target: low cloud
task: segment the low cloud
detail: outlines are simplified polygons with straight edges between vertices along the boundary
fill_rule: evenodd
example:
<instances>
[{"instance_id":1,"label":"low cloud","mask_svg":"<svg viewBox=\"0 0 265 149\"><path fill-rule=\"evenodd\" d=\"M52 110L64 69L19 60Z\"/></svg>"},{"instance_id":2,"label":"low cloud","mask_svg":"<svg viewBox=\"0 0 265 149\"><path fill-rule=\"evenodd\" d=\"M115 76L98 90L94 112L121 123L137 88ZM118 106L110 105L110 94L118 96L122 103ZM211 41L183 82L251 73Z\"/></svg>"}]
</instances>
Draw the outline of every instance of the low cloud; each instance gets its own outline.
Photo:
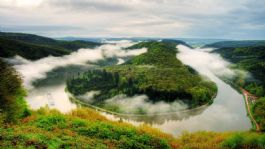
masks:
<instances>
[{"instance_id":1,"label":"low cloud","mask_svg":"<svg viewBox=\"0 0 265 149\"><path fill-rule=\"evenodd\" d=\"M218 75L222 75L229 76L233 77L235 74L235 72L229 68L230 63L226 61L218 54L208 52L212 50L211 48L201 49L203 48L192 49L183 45L179 45L177 46L179 53L177 54L177 58L179 59L185 64L190 66L196 70L201 74L209 77L213 77L213 74Z\"/></svg>"},{"instance_id":2,"label":"low cloud","mask_svg":"<svg viewBox=\"0 0 265 149\"><path fill-rule=\"evenodd\" d=\"M106 106L117 106L122 113L129 113L127 114L139 113L140 110L142 112L140 113L152 114L159 113L163 113L174 112L186 109L189 107L187 105L180 101L175 101L171 103L167 103L162 101L154 103L150 101L146 95L137 95L132 97L128 97L125 95L118 95L114 97L105 101Z\"/></svg>"},{"instance_id":3,"label":"low cloud","mask_svg":"<svg viewBox=\"0 0 265 149\"><path fill-rule=\"evenodd\" d=\"M32 87L32 83L34 80L46 78L47 71L48 72L59 67L63 67L69 65L87 65L87 62L96 62L103 59L113 57L122 57L133 56L141 54L147 51L147 49L146 48L130 50L124 50L123 48L133 45L135 43L128 41L124 41L120 43L110 44L103 45L93 49L81 49L68 55L60 57L49 56L38 60L36 61L32 61L26 60L18 56L17 56L12 59L6 59L9 61L18 65L14 65L15 69L22 75L24 80L24 85L29 89L33 88Z\"/></svg>"},{"instance_id":4,"label":"low cloud","mask_svg":"<svg viewBox=\"0 0 265 149\"><path fill-rule=\"evenodd\" d=\"M100 91L90 91L82 95L77 96L76 98L88 103L92 103L94 100L94 96L100 94Z\"/></svg>"}]
</instances>

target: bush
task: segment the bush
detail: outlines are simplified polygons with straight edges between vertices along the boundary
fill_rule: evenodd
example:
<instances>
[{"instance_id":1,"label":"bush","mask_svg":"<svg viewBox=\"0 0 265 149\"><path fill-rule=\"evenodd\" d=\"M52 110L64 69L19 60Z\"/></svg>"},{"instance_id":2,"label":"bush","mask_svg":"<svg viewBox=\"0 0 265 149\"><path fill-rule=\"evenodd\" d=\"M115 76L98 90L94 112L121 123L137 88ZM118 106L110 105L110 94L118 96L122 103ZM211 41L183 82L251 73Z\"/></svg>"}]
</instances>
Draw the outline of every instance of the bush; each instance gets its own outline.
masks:
<instances>
[{"instance_id":1,"label":"bush","mask_svg":"<svg viewBox=\"0 0 265 149\"><path fill-rule=\"evenodd\" d=\"M260 127L261 132L262 131L265 131L265 97L261 98L260 98L254 103L252 111L253 111L253 114L256 120Z\"/></svg>"},{"instance_id":2,"label":"bush","mask_svg":"<svg viewBox=\"0 0 265 149\"><path fill-rule=\"evenodd\" d=\"M233 149L241 149L242 147L243 142L243 138L240 134L236 134L236 135L230 137L224 141L222 145L224 146L222 147L227 147Z\"/></svg>"},{"instance_id":3,"label":"bush","mask_svg":"<svg viewBox=\"0 0 265 149\"><path fill-rule=\"evenodd\" d=\"M259 148L261 149L265 147L265 134L260 135L256 133L237 133L229 137L223 141L222 146L222 147L234 149L241 149L243 148L248 149L253 148L257 149Z\"/></svg>"},{"instance_id":4,"label":"bush","mask_svg":"<svg viewBox=\"0 0 265 149\"><path fill-rule=\"evenodd\" d=\"M49 116L44 116L39 118L35 123L36 126L40 128L42 128L46 130L50 131L56 128L66 128L67 124L66 126L66 121L65 117L64 117L61 115L51 115Z\"/></svg>"}]
</instances>

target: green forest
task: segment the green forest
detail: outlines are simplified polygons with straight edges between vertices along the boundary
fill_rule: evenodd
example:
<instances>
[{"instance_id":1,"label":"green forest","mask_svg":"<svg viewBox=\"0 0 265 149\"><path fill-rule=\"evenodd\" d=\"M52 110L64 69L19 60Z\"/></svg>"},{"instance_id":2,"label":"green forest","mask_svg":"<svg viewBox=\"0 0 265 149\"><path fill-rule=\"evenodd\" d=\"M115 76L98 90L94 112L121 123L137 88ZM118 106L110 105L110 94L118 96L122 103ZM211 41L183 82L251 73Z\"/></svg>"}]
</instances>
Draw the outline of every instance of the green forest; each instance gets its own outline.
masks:
<instances>
[{"instance_id":1,"label":"green forest","mask_svg":"<svg viewBox=\"0 0 265 149\"><path fill-rule=\"evenodd\" d=\"M237 69L244 70L250 72L252 76L246 75L239 75L233 78L231 81L238 86L242 87L259 98L256 102L252 104L252 111L255 118L260 126L262 131L265 131L265 101L264 99L265 93L265 48L264 41L257 41L239 42L233 41L235 42L221 42L222 48L212 51L219 54L223 57L233 63L232 68ZM212 44L211 46L218 45L221 43L216 44Z\"/></svg>"},{"instance_id":2,"label":"green forest","mask_svg":"<svg viewBox=\"0 0 265 149\"><path fill-rule=\"evenodd\" d=\"M125 63L121 65L107 66L100 69L90 70L75 77L68 79L67 86L68 90L75 95L81 95L90 91L100 91L101 93L95 96L95 100L94 104L100 104L105 100L120 94L125 94L128 96L132 96L138 94L146 94L152 102L162 101L171 102L176 100L180 100L188 104L192 108L209 103L210 103L217 91L217 88L214 83L206 79L203 79L196 71L189 67L182 64L176 57L177 51L176 47L177 43L168 41L163 42L149 41L151 42L141 42L124 50L128 50L145 47L149 50L145 53L134 57Z\"/></svg>"}]
</instances>

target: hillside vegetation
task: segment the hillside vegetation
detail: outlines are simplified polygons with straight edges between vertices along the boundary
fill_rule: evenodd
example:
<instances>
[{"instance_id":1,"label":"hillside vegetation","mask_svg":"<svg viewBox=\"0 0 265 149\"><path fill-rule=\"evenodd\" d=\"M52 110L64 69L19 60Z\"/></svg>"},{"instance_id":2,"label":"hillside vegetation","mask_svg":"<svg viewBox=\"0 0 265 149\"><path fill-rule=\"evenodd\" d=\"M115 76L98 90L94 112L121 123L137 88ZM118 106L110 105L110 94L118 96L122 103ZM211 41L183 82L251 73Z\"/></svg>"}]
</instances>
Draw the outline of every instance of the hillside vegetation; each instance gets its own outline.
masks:
<instances>
[{"instance_id":1,"label":"hillside vegetation","mask_svg":"<svg viewBox=\"0 0 265 149\"><path fill-rule=\"evenodd\" d=\"M21 118L28 115L29 113L28 109L27 108L26 103L24 100L24 96L27 94L21 85L22 80L15 70L0 59L0 110L0 124L4 122L14 122L19 118Z\"/></svg>"},{"instance_id":2,"label":"hillside vegetation","mask_svg":"<svg viewBox=\"0 0 265 149\"><path fill-rule=\"evenodd\" d=\"M17 55L19 55L25 58L33 60L36 60L50 55L55 56L60 56L68 54L81 48L90 48L101 45L98 43L86 41L68 41L56 40L49 38L35 35L31 34L13 33L8 33L0 32L0 57L11 57Z\"/></svg>"},{"instance_id":3,"label":"hillside vegetation","mask_svg":"<svg viewBox=\"0 0 265 149\"><path fill-rule=\"evenodd\" d=\"M265 92L265 46L258 46L262 43L264 43L264 41L259 41L260 44L250 46L240 47L234 47L220 48L212 52L214 52L219 53L221 56L235 64L234 65L233 68L245 70L251 73L251 76L241 75L239 75L231 80L233 83L241 87L242 87L259 98L257 101L252 104L252 110L255 118L260 126L262 131L265 131L265 99L264 101ZM239 42L240 45L245 45L244 42Z\"/></svg>"},{"instance_id":4,"label":"hillside vegetation","mask_svg":"<svg viewBox=\"0 0 265 149\"><path fill-rule=\"evenodd\" d=\"M212 98L216 93L217 89L214 83L198 75L196 71L189 67L182 64L176 57L177 50L175 42L160 42L152 41L150 42L142 42L128 48L127 50L146 47L149 50L145 53L134 57L122 65L108 66L98 70L91 70L79 75L79 76L72 78L67 81L67 87L69 91L75 95L80 95L90 91L101 91L100 94L96 95L94 104L100 104L105 100L119 94L125 94L128 96L132 96L138 94L146 94L152 102L162 101L171 102L176 100L180 100L188 104L192 108L211 102Z\"/></svg>"}]
</instances>

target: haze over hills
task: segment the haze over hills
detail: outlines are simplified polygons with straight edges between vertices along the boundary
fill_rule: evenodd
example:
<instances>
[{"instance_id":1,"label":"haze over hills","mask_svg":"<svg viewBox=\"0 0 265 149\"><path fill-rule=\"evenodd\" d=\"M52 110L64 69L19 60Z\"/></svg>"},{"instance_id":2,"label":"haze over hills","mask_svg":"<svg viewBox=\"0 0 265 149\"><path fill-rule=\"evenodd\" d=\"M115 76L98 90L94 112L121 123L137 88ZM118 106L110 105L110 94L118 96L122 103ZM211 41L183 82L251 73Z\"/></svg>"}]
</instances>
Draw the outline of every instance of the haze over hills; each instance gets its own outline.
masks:
<instances>
[{"instance_id":1,"label":"haze over hills","mask_svg":"<svg viewBox=\"0 0 265 149\"><path fill-rule=\"evenodd\" d=\"M203 47L207 47L222 48L232 48L249 47L254 47L265 46L265 40L240 40L242 41L238 40L229 40L227 41L222 41L209 44L207 44Z\"/></svg>"},{"instance_id":2,"label":"haze over hills","mask_svg":"<svg viewBox=\"0 0 265 149\"><path fill-rule=\"evenodd\" d=\"M68 54L81 48L86 48L93 47L101 45L100 43L85 41L76 40L74 41L65 41L57 40L32 34L16 33L8 33L0 32L0 57L12 57L16 55L19 55L25 58L33 60L36 60L50 55L55 56L60 56Z\"/></svg>"},{"instance_id":3,"label":"haze over hills","mask_svg":"<svg viewBox=\"0 0 265 149\"><path fill-rule=\"evenodd\" d=\"M162 38L156 37L158 38L152 37L130 37L118 38L100 37L95 38L89 37L91 38L81 37L62 37L60 38L55 38L57 39L70 41L79 40L90 41L94 42L98 42L103 43L107 41L112 41L127 40L136 41L134 42L141 41L157 41L161 40L166 39L174 40L183 41L190 45L191 46L197 47L201 47L205 45L221 41L230 41L230 39L214 39L196 38Z\"/></svg>"}]
</instances>

